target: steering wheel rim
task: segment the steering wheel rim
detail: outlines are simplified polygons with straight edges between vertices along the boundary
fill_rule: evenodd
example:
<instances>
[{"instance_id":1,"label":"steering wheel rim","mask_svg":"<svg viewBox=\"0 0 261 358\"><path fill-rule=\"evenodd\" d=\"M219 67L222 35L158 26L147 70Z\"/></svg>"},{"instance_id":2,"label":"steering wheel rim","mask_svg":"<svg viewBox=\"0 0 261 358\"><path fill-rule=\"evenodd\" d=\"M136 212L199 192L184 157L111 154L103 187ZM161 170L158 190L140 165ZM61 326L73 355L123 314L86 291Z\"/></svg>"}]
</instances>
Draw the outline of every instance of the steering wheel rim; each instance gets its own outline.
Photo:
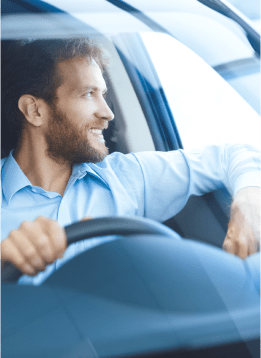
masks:
<instances>
[{"instance_id":1,"label":"steering wheel rim","mask_svg":"<svg viewBox=\"0 0 261 358\"><path fill-rule=\"evenodd\" d=\"M173 230L162 224L147 218L119 217L112 216L108 217L105 217L82 221L64 227L67 238L67 247L72 244L82 240L90 239L96 237L112 235L119 235L123 236L148 234L153 235L161 235L177 239L177 235ZM19 278L24 274L12 264L8 263L5 268L4 274L2 274L1 279L2 283L9 282L17 282Z\"/></svg>"}]
</instances>

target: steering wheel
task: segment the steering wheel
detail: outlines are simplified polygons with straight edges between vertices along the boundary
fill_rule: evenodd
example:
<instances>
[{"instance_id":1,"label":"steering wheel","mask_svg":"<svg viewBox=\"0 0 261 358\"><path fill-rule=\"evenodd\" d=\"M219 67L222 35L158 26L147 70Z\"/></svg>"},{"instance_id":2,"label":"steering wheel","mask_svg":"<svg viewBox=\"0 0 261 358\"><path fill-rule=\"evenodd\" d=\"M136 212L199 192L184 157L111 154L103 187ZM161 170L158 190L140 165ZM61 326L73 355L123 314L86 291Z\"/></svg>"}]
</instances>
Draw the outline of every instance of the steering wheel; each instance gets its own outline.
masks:
<instances>
[{"instance_id":1,"label":"steering wheel","mask_svg":"<svg viewBox=\"0 0 261 358\"><path fill-rule=\"evenodd\" d=\"M67 246L79 241L96 237L111 235L122 235L126 236L133 235L144 235L148 234L153 235L161 235L176 239L180 237L167 226L146 218L118 217L108 217L98 218L85 221L81 221L67 226L65 228L67 239ZM19 278L23 275L21 271L11 264L6 264L5 270L1 278L2 283L7 282L17 282Z\"/></svg>"}]
</instances>

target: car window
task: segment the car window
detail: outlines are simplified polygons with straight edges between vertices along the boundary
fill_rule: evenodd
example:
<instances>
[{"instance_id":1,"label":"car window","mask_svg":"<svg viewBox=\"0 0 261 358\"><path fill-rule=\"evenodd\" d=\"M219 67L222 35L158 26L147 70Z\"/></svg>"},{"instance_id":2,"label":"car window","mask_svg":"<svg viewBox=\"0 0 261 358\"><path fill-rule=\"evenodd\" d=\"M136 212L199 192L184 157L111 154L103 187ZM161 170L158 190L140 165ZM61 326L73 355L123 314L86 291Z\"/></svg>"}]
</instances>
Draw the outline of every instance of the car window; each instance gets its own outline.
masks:
<instances>
[{"instance_id":1,"label":"car window","mask_svg":"<svg viewBox=\"0 0 261 358\"><path fill-rule=\"evenodd\" d=\"M253 21L255 21L260 24L260 0L250 0L246 2L247 1L241 0L229 0L228 2L250 19Z\"/></svg>"},{"instance_id":2,"label":"car window","mask_svg":"<svg viewBox=\"0 0 261 358\"><path fill-rule=\"evenodd\" d=\"M256 73L252 73L244 75L239 77L235 77L228 79L227 80L232 87L239 93L240 93L243 98L250 104L252 108L254 108L256 112L260 114L260 72Z\"/></svg>"},{"instance_id":3,"label":"car window","mask_svg":"<svg viewBox=\"0 0 261 358\"><path fill-rule=\"evenodd\" d=\"M141 2L137 0L129 0L128 4L142 11L142 15L153 21L195 52L218 72L260 115L260 66L254 50L249 41L244 30L233 20L215 11L198 1L192 0L175 1L165 0L159 3L155 0L148 2ZM48 0L49 3L67 12L83 23L90 25L107 36L113 36L120 33L143 31L151 31L150 25L136 16L136 12L128 12L126 7L119 8L121 3L99 0L93 2L89 0L84 1L78 0L72 3L59 0ZM230 4L240 17L244 17L252 27L256 28L256 25L260 24L260 17L256 0L249 1L246 6L241 0L230 0ZM233 70L233 78L229 75ZM248 70L251 61L251 71Z\"/></svg>"},{"instance_id":4,"label":"car window","mask_svg":"<svg viewBox=\"0 0 261 358\"><path fill-rule=\"evenodd\" d=\"M194 148L203 145L227 143L249 143L260 149L260 119L258 115L251 107L236 91L203 60L191 50L177 40L165 34L143 32L141 36L159 77L174 117L178 130L183 142L184 148Z\"/></svg>"}]
</instances>

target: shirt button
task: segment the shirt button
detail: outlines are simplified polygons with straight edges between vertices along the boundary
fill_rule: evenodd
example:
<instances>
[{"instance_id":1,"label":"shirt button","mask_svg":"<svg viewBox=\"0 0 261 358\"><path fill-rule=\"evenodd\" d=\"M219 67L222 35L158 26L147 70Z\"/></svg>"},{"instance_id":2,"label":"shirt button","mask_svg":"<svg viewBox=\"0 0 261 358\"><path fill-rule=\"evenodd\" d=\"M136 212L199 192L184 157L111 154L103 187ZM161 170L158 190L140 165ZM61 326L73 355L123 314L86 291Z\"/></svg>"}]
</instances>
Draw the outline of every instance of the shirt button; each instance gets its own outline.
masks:
<instances>
[{"instance_id":1,"label":"shirt button","mask_svg":"<svg viewBox=\"0 0 261 358\"><path fill-rule=\"evenodd\" d=\"M36 189L32 189L32 192L36 193Z\"/></svg>"}]
</instances>

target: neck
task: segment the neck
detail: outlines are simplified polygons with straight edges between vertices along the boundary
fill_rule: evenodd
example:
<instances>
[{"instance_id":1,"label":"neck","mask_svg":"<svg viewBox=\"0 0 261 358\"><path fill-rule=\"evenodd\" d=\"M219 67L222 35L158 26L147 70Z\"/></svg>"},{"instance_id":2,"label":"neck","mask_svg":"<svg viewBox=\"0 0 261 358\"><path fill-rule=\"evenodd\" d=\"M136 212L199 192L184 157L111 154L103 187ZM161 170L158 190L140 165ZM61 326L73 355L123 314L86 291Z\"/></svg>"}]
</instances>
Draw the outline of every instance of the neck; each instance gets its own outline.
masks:
<instances>
[{"instance_id":1,"label":"neck","mask_svg":"<svg viewBox=\"0 0 261 358\"><path fill-rule=\"evenodd\" d=\"M42 188L46 191L56 192L63 196L65 190L69 179L71 175L72 169L71 165L67 164L60 164L47 156L46 153L46 147L45 143L41 142L41 139L39 138L40 142L38 141L29 141L23 142L21 146L17 148L14 154L14 157L21 169L30 181L34 186L38 186Z\"/></svg>"}]
</instances>

